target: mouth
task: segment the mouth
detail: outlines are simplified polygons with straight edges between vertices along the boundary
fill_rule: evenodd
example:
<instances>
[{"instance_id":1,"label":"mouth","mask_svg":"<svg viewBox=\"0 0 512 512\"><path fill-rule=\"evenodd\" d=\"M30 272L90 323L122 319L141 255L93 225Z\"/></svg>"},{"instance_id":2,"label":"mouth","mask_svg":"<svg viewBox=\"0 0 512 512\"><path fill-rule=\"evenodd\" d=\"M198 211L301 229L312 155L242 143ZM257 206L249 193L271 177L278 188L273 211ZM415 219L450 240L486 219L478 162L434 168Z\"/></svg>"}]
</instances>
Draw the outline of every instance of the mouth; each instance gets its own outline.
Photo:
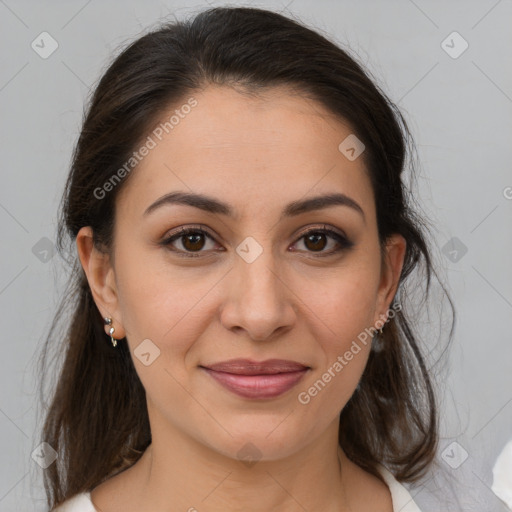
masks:
<instances>
[{"instance_id":1,"label":"mouth","mask_svg":"<svg viewBox=\"0 0 512 512\"><path fill-rule=\"evenodd\" d=\"M200 367L224 388L241 397L255 399L265 399L274 398L283 394L295 386L311 368L300 363L286 360L275 359L259 362L243 359L237 359Z\"/></svg>"}]
</instances>

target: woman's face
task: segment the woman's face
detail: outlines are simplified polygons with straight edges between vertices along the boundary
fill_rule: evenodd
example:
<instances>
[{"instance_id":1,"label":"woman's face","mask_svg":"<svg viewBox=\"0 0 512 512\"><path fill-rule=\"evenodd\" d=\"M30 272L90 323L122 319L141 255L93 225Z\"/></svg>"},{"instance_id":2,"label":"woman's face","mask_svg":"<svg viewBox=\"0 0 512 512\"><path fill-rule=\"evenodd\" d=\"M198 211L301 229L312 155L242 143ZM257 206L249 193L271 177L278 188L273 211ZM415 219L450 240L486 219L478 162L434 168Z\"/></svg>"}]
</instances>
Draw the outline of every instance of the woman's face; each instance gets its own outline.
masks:
<instances>
[{"instance_id":1,"label":"woman's face","mask_svg":"<svg viewBox=\"0 0 512 512\"><path fill-rule=\"evenodd\" d=\"M192 95L198 104L189 110L174 106L162 119L162 123L180 109L179 121L160 138L150 134L156 144L140 162L117 198L113 262L107 263L94 251L92 260L106 265L104 282L88 274L101 314L112 317L117 339L126 334L133 361L146 392L152 430L176 429L198 442L235 459L252 443L262 459L271 460L292 454L336 425L341 411L357 387L368 357L372 338L361 344L361 334L385 315L396 290L406 244L400 236L391 239L386 251L387 265L381 265L373 191L361 156L354 159L351 151L342 153L338 147L351 133L350 127L331 116L318 104L283 89L270 89L255 99L227 87L212 86ZM239 393L222 385L204 367L237 358L259 361L282 359L300 363L309 369L296 375L300 380L290 388L282 388L271 378L253 377L253 388L248 377L237 378ZM175 192L207 196L225 207L212 213L204 208L160 199ZM306 203L307 209L297 205L314 198L338 193L342 199L338 204ZM190 228L195 231L185 236L178 231ZM352 342L356 341L360 350L356 353Z\"/></svg>"}]
</instances>

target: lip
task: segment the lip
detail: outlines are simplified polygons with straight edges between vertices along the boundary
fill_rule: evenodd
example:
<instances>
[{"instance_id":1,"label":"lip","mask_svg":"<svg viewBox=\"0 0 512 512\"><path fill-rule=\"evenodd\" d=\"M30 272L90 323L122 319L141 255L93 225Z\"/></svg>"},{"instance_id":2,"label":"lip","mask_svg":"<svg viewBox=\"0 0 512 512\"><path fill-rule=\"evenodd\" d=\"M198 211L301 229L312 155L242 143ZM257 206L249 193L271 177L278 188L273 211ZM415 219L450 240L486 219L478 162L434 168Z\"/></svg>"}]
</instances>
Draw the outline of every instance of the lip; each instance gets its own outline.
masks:
<instances>
[{"instance_id":1,"label":"lip","mask_svg":"<svg viewBox=\"0 0 512 512\"><path fill-rule=\"evenodd\" d=\"M233 374L242 375L265 375L300 371L308 368L308 366L302 364L294 361L281 359L269 359L262 361L255 361L248 359L234 359L226 361L202 366L211 370Z\"/></svg>"},{"instance_id":2,"label":"lip","mask_svg":"<svg viewBox=\"0 0 512 512\"><path fill-rule=\"evenodd\" d=\"M243 359L235 359L200 367L226 389L241 397L255 399L265 399L277 397L294 387L311 368L297 362L279 359L272 359L260 362Z\"/></svg>"}]
</instances>

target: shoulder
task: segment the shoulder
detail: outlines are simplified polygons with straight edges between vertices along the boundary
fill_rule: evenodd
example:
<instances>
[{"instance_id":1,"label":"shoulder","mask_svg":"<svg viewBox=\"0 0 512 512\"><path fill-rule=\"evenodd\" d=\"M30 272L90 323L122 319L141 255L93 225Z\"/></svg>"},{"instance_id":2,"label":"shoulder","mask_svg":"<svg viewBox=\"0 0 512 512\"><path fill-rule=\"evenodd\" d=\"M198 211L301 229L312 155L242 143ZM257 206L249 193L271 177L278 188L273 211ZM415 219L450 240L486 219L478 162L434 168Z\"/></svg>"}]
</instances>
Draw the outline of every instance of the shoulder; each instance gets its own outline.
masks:
<instances>
[{"instance_id":1,"label":"shoulder","mask_svg":"<svg viewBox=\"0 0 512 512\"><path fill-rule=\"evenodd\" d=\"M53 512L97 512L92 503L89 492L85 492L77 495L67 500L52 511Z\"/></svg>"},{"instance_id":2,"label":"shoulder","mask_svg":"<svg viewBox=\"0 0 512 512\"><path fill-rule=\"evenodd\" d=\"M422 512L414 501L408 490L400 483L395 478L391 472L384 466L381 463L378 467L379 472L388 486L391 494L393 506L393 511L408 512Z\"/></svg>"}]
</instances>

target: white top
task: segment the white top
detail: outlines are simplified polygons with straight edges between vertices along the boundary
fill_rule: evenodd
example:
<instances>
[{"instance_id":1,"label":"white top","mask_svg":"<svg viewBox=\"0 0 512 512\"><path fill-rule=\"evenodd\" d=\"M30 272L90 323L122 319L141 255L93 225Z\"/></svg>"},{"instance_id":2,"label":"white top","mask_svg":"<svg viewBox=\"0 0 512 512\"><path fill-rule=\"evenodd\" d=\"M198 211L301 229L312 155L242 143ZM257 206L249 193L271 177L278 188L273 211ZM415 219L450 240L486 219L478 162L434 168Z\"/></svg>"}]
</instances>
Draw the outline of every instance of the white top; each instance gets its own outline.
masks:
<instances>
[{"instance_id":1,"label":"white top","mask_svg":"<svg viewBox=\"0 0 512 512\"><path fill-rule=\"evenodd\" d=\"M498 457L493 468L493 483L491 488L494 493L507 505L508 509L512 511L512 440L507 443Z\"/></svg>"},{"instance_id":2,"label":"white top","mask_svg":"<svg viewBox=\"0 0 512 512\"><path fill-rule=\"evenodd\" d=\"M410 494L404 486L398 482L390 471L382 465L378 465L378 470L383 477L389 488L391 493L393 506L393 512L422 512L414 501ZM58 507L52 512L98 512L94 507L90 498L90 492L84 492L73 497L62 504Z\"/></svg>"}]
</instances>

